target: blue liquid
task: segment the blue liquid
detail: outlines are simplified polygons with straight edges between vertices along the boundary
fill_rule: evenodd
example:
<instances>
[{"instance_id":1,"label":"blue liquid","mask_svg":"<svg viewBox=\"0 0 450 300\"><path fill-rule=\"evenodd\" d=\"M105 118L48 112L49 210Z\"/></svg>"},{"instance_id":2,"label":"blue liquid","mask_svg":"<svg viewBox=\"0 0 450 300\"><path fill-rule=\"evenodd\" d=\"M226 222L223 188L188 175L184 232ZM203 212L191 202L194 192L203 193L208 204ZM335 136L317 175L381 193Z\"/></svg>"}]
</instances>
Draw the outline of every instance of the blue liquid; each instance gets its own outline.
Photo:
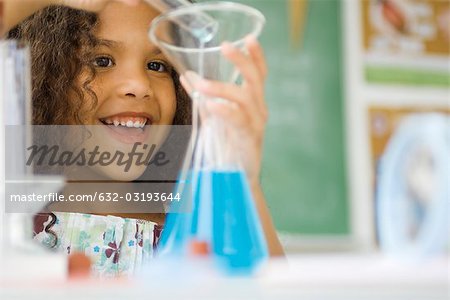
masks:
<instances>
[{"instance_id":1,"label":"blue liquid","mask_svg":"<svg viewBox=\"0 0 450 300\"><path fill-rule=\"evenodd\" d=\"M251 273L264 259L268 257L268 252L262 228L248 184L246 176L243 172L236 171L232 172L228 172L212 171L212 185L214 197L213 206L213 212L214 216L213 221L213 251L218 263L230 274L241 274Z\"/></svg>"},{"instance_id":2,"label":"blue liquid","mask_svg":"<svg viewBox=\"0 0 450 300\"><path fill-rule=\"evenodd\" d=\"M189 241L194 238L197 240L206 241L211 245L213 255L219 267L227 273L233 275L238 274L250 274L268 255L267 247L262 228L245 174L239 171L220 171L215 170L195 172L192 177L194 185L193 210L189 213L173 213L168 215L160 244L164 252L182 256L187 254Z\"/></svg>"},{"instance_id":3,"label":"blue liquid","mask_svg":"<svg viewBox=\"0 0 450 300\"><path fill-rule=\"evenodd\" d=\"M208 234L208 227L212 227L206 223L211 216L211 212L205 209L208 207L206 199L209 203L212 198L210 194L204 194L208 191L206 182L210 177L210 172L190 172L185 180L184 187L182 191L181 201L171 203L170 211L166 218L163 232L158 247L160 254L165 255L183 255L187 253L190 239L201 236L203 241L211 241L211 233ZM178 191L178 186L175 190Z\"/></svg>"},{"instance_id":4,"label":"blue liquid","mask_svg":"<svg viewBox=\"0 0 450 300\"><path fill-rule=\"evenodd\" d=\"M173 255L178 256L182 256L188 251L187 246L198 226L198 221L199 193L196 192L200 190L201 178L203 177L201 173L189 173L187 177L185 186L182 190L181 201L171 203L169 214L167 214L166 219L160 241L159 240L158 251L160 256ZM187 188L190 184L191 189ZM179 187L175 188L177 192Z\"/></svg>"}]
</instances>

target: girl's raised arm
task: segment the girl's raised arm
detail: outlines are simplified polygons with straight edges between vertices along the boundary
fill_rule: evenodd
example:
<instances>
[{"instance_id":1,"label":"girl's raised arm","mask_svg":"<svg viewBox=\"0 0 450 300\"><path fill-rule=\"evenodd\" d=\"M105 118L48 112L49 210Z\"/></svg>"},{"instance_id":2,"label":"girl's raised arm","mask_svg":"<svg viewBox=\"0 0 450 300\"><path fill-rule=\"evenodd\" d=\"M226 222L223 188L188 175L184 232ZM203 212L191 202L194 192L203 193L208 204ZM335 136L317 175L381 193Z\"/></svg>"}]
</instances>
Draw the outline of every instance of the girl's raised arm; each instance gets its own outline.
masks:
<instances>
[{"instance_id":1,"label":"girl's raised arm","mask_svg":"<svg viewBox=\"0 0 450 300\"><path fill-rule=\"evenodd\" d=\"M2 36L13 27L40 9L50 5L66 5L74 8L92 11L99 11L105 7L108 2L112 2L114 1L132 5L138 4L141 0L0 0L0 5L3 5L3 16L0 16L0 36Z\"/></svg>"}]
</instances>

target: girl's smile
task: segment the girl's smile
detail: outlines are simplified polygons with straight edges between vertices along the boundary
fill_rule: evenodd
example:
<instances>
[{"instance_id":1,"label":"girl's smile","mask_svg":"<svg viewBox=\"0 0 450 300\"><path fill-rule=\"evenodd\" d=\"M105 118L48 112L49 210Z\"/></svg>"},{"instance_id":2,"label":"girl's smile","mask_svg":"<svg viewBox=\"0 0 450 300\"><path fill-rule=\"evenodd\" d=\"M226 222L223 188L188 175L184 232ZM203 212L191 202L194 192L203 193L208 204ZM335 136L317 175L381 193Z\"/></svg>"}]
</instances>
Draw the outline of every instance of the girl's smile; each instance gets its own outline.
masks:
<instances>
[{"instance_id":1,"label":"girl's smile","mask_svg":"<svg viewBox=\"0 0 450 300\"><path fill-rule=\"evenodd\" d=\"M153 117L147 113L133 112L125 112L103 118L100 118L100 120L103 124L107 126L106 134L107 134L118 140L118 142L129 144L133 144L137 142L141 142L142 143L146 142L149 136L150 126L152 123Z\"/></svg>"},{"instance_id":2,"label":"girl's smile","mask_svg":"<svg viewBox=\"0 0 450 300\"><path fill-rule=\"evenodd\" d=\"M119 114L100 119L101 122L106 125L122 126L130 128L144 128L145 125L151 125L152 121L152 116L147 114L140 113L134 112L127 112Z\"/></svg>"}]
</instances>

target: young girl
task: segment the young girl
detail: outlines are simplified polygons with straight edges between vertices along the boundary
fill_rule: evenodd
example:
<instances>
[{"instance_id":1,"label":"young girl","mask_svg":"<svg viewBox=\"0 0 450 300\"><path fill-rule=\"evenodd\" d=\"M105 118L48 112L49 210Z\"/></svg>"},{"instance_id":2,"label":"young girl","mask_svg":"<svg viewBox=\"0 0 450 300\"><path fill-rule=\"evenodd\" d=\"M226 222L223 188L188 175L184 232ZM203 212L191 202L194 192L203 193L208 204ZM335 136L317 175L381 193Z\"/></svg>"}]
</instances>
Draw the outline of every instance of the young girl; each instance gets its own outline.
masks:
<instances>
[{"instance_id":1,"label":"young girl","mask_svg":"<svg viewBox=\"0 0 450 300\"><path fill-rule=\"evenodd\" d=\"M115 123L124 126L132 124L171 125L190 125L190 101L180 83L179 76L158 48L150 42L147 35L149 24L160 13L140 0L93 1L79 0L4 0L4 32L9 29L8 37L26 41L31 46L33 95L33 122L37 125L106 125ZM152 257L164 223L164 214L143 213L137 214L117 213L113 215L66 212L58 213L56 207L50 207L52 214L41 214L36 217L35 228L36 239L52 247L70 252L81 251L90 257L93 263L92 272L98 276L130 275L144 262ZM241 153L271 255L282 255L283 251L278 240L264 198L259 181L262 153L263 134L267 118L267 110L264 100L264 82L267 71L262 50L254 38L248 37L246 43L250 55L245 55L226 42L222 47L223 54L240 70L245 83L238 85L202 80L197 82L195 88L210 96L228 99L233 105L226 103L213 103L208 108L214 113L240 128L242 148L246 153ZM139 169L128 180L134 180L144 172ZM113 172L106 175L113 179L124 180Z\"/></svg>"}]
</instances>

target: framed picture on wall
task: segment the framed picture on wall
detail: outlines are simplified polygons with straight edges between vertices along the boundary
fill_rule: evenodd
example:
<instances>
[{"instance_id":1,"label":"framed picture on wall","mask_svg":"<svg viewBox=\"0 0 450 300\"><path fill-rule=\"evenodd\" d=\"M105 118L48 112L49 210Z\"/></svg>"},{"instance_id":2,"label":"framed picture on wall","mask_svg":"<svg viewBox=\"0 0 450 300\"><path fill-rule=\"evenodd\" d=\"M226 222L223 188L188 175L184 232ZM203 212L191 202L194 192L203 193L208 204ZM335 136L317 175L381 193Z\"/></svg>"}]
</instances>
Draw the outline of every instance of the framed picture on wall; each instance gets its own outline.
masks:
<instances>
[{"instance_id":1,"label":"framed picture on wall","mask_svg":"<svg viewBox=\"0 0 450 300\"><path fill-rule=\"evenodd\" d=\"M450 57L450 2L441 0L361 0L361 10L364 57L364 73L365 79L369 84L420 86L424 86L441 88L450 87L450 70L448 64Z\"/></svg>"}]
</instances>

